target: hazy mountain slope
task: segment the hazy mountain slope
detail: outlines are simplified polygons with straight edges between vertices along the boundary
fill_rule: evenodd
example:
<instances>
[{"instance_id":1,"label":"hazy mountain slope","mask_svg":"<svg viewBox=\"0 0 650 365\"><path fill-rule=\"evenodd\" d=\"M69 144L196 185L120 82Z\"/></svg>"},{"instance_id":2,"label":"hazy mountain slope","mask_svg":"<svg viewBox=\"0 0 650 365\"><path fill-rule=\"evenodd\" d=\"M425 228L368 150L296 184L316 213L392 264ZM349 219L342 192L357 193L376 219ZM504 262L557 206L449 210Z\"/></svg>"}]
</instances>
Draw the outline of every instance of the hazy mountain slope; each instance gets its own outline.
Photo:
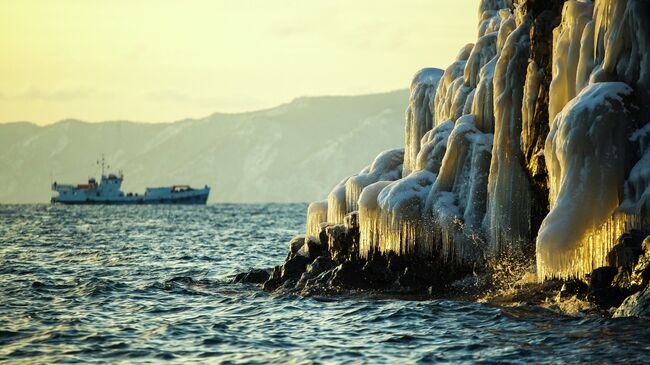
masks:
<instances>
[{"instance_id":1,"label":"hazy mountain slope","mask_svg":"<svg viewBox=\"0 0 650 365\"><path fill-rule=\"evenodd\" d=\"M52 179L60 182L79 183L99 174L96 159L104 152L112 170L123 169L125 176L124 190L139 192L150 186L186 183L198 186L208 184L214 188L209 201L253 202L258 201L306 201L325 198L330 188L342 178L361 169L383 150L402 145L404 112L408 101L407 90L382 94L338 97L303 97L285 105L262 111L238 114L215 114L203 119L161 124L121 122L87 123L70 120L43 127L27 123L0 124L0 203L48 202L51 195L49 186Z\"/></svg>"}]
</instances>

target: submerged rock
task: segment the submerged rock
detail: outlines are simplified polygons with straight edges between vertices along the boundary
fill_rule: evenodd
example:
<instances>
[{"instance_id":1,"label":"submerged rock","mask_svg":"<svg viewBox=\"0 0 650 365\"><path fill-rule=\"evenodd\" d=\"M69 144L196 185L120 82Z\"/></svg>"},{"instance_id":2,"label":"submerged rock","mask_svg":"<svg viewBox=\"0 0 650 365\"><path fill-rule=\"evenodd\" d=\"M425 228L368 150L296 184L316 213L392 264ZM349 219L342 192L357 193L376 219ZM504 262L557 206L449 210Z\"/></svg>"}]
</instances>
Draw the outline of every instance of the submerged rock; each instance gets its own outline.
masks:
<instances>
[{"instance_id":1,"label":"submerged rock","mask_svg":"<svg viewBox=\"0 0 650 365\"><path fill-rule=\"evenodd\" d=\"M253 269L251 271L239 274L234 278L233 283L243 283L262 284L267 281L270 277L269 271L261 269Z\"/></svg>"}]
</instances>

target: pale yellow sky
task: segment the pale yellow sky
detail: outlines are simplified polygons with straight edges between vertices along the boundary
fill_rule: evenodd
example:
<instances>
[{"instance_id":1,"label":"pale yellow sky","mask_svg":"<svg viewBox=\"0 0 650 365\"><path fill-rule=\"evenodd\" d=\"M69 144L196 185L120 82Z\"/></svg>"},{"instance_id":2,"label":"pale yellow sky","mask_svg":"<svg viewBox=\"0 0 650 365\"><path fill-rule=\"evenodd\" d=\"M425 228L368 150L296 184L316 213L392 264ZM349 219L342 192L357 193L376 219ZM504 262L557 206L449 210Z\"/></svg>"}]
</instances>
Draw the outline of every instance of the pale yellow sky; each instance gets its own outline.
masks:
<instances>
[{"instance_id":1,"label":"pale yellow sky","mask_svg":"<svg viewBox=\"0 0 650 365\"><path fill-rule=\"evenodd\" d=\"M161 122L208 115L214 112L239 112L274 106L302 95L358 94L387 91L407 87L413 74L420 68L430 66L446 68L463 44L475 41L478 0L257 0L217 0L195 1L135 0L92 1L88 0L0 0L0 122L27 121L45 125L68 117L90 121L125 120Z\"/></svg>"}]
</instances>

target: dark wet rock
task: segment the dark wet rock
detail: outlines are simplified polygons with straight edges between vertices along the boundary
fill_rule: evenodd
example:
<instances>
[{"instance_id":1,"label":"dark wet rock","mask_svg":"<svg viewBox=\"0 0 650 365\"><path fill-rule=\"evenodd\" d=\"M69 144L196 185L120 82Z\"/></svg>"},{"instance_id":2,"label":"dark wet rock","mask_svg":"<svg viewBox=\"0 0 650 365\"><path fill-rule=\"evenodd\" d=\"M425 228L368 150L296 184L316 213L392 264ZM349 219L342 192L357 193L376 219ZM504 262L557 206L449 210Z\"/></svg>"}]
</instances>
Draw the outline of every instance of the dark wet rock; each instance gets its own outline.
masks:
<instances>
[{"instance_id":1,"label":"dark wet rock","mask_svg":"<svg viewBox=\"0 0 650 365\"><path fill-rule=\"evenodd\" d=\"M270 277L269 271L261 269L255 269L248 272L238 274L233 281L235 283L245 283L262 284L267 281Z\"/></svg>"},{"instance_id":2,"label":"dark wet rock","mask_svg":"<svg viewBox=\"0 0 650 365\"><path fill-rule=\"evenodd\" d=\"M347 228L343 225L330 225L325 228L328 246L328 249L333 258L338 259L343 259L348 257L353 246L353 237L349 233Z\"/></svg>"},{"instance_id":3,"label":"dark wet rock","mask_svg":"<svg viewBox=\"0 0 650 365\"><path fill-rule=\"evenodd\" d=\"M631 290L631 273L629 269L621 266L622 267L618 267L618 271L616 275L612 281L612 286L620 288L629 291Z\"/></svg>"},{"instance_id":4,"label":"dark wet rock","mask_svg":"<svg viewBox=\"0 0 650 365\"><path fill-rule=\"evenodd\" d=\"M281 279L282 273L281 275L282 271L281 266L275 266L269 278L263 285L263 290L268 291L272 291L278 288L282 283Z\"/></svg>"},{"instance_id":5,"label":"dark wet rock","mask_svg":"<svg viewBox=\"0 0 650 365\"><path fill-rule=\"evenodd\" d=\"M650 281L650 255L646 254L646 255L640 257L637 263L633 269L630 278L630 283L633 288L639 288L637 289L647 288Z\"/></svg>"},{"instance_id":6,"label":"dark wet rock","mask_svg":"<svg viewBox=\"0 0 650 365\"><path fill-rule=\"evenodd\" d=\"M650 256L650 235L648 236L646 236L642 243L642 250L644 251L644 255L649 256Z\"/></svg>"},{"instance_id":7,"label":"dark wet rock","mask_svg":"<svg viewBox=\"0 0 650 365\"><path fill-rule=\"evenodd\" d=\"M589 285L581 280L573 279L564 282L559 292L558 297L561 299L565 299L573 297L577 297L581 299L585 299L589 291Z\"/></svg>"},{"instance_id":8,"label":"dark wet rock","mask_svg":"<svg viewBox=\"0 0 650 365\"><path fill-rule=\"evenodd\" d=\"M355 211L348 214L344 217L344 226L348 229L358 229L359 227L358 211Z\"/></svg>"},{"instance_id":9,"label":"dark wet rock","mask_svg":"<svg viewBox=\"0 0 650 365\"><path fill-rule=\"evenodd\" d=\"M362 267L359 262L349 260L343 262L332 271L332 277L329 282L330 286L353 289L368 289L369 286L363 275Z\"/></svg>"},{"instance_id":10,"label":"dark wet rock","mask_svg":"<svg viewBox=\"0 0 650 365\"><path fill-rule=\"evenodd\" d=\"M444 279L440 272L434 267L433 263L423 260L414 261L408 262L403 272L399 277L399 284L403 287L414 291L425 290L432 286L437 289L442 283Z\"/></svg>"},{"instance_id":11,"label":"dark wet rock","mask_svg":"<svg viewBox=\"0 0 650 365\"><path fill-rule=\"evenodd\" d=\"M299 255L297 255L282 265L281 272L281 278L283 282L290 279L298 279L305 271L307 266L310 262L309 258Z\"/></svg>"},{"instance_id":12,"label":"dark wet rock","mask_svg":"<svg viewBox=\"0 0 650 365\"><path fill-rule=\"evenodd\" d=\"M303 248L301 249L304 254L309 258L313 260L321 256L326 254L328 250L327 244L321 244L320 240L314 237L310 236L305 239Z\"/></svg>"},{"instance_id":13,"label":"dark wet rock","mask_svg":"<svg viewBox=\"0 0 650 365\"><path fill-rule=\"evenodd\" d=\"M618 240L617 243L607 255L607 262L609 266L618 267L624 267L630 270L635 266L638 260L639 256L643 255L642 243L645 236L640 230L632 230L621 235Z\"/></svg>"},{"instance_id":14,"label":"dark wet rock","mask_svg":"<svg viewBox=\"0 0 650 365\"><path fill-rule=\"evenodd\" d=\"M530 61L537 67L528 69L528 72L536 72L539 80L536 90L532 91L534 102L529 114L532 118L526 123L522 123L520 146L523 156L523 161L528 174L532 194L531 205L531 231L534 235L539 229L541 223L548 213L549 204L548 197L548 175L543 151L549 130L549 93L552 77L553 31L560 23L564 0L519 0L518 5L518 11L523 15L531 15L533 20L529 31L530 41ZM531 245L531 254L534 254L534 245ZM531 242L535 241L535 237L531 237Z\"/></svg>"},{"instance_id":15,"label":"dark wet rock","mask_svg":"<svg viewBox=\"0 0 650 365\"><path fill-rule=\"evenodd\" d=\"M638 317L643 318L650 319L650 290L647 288L644 290L636 293L626 298L624 302L619 306L613 315L614 318L621 317Z\"/></svg>"},{"instance_id":16,"label":"dark wet rock","mask_svg":"<svg viewBox=\"0 0 650 365\"><path fill-rule=\"evenodd\" d=\"M397 278L396 274L389 270L388 261L384 256L377 255L366 262L362 269L364 277L367 281L369 286L374 289L378 289L385 288L393 284Z\"/></svg>"},{"instance_id":17,"label":"dark wet rock","mask_svg":"<svg viewBox=\"0 0 650 365\"><path fill-rule=\"evenodd\" d=\"M401 273L405 270L406 264L404 258L391 252L388 256L387 258L388 262L388 268L391 272L396 273Z\"/></svg>"},{"instance_id":18,"label":"dark wet rock","mask_svg":"<svg viewBox=\"0 0 650 365\"><path fill-rule=\"evenodd\" d=\"M320 281L313 281L320 275L328 271L333 269L336 265L334 261L329 258L329 256L321 256L316 258L313 262L307 265L306 269L298 281L296 285L296 290L302 290L306 287L315 286L321 287L325 285L329 279L329 277L326 279L321 278Z\"/></svg>"},{"instance_id":19,"label":"dark wet rock","mask_svg":"<svg viewBox=\"0 0 650 365\"><path fill-rule=\"evenodd\" d=\"M298 235L294 237L293 237L289 243L289 258L291 258L297 254L298 254L305 244L306 239L307 241L307 236L305 235Z\"/></svg>"},{"instance_id":20,"label":"dark wet rock","mask_svg":"<svg viewBox=\"0 0 650 365\"><path fill-rule=\"evenodd\" d=\"M618 273L618 269L616 267L606 266L593 270L590 276L589 288L591 292L592 291L606 288L610 286L614 278Z\"/></svg>"},{"instance_id":21,"label":"dark wet rock","mask_svg":"<svg viewBox=\"0 0 650 365\"><path fill-rule=\"evenodd\" d=\"M317 258L309 265L305 271L315 276L319 275L325 271L333 269L336 265L332 259L327 256L321 256Z\"/></svg>"},{"instance_id":22,"label":"dark wet rock","mask_svg":"<svg viewBox=\"0 0 650 365\"><path fill-rule=\"evenodd\" d=\"M591 273L590 278L589 293L587 297L589 301L594 303L605 310L613 307L618 307L629 294L629 290L614 285L614 279L619 275L619 268L607 266L596 269Z\"/></svg>"},{"instance_id":23,"label":"dark wet rock","mask_svg":"<svg viewBox=\"0 0 650 365\"><path fill-rule=\"evenodd\" d=\"M275 290L281 285L281 281L278 279L271 278L265 282L264 283L262 287L263 290L269 292L271 292Z\"/></svg>"}]
</instances>

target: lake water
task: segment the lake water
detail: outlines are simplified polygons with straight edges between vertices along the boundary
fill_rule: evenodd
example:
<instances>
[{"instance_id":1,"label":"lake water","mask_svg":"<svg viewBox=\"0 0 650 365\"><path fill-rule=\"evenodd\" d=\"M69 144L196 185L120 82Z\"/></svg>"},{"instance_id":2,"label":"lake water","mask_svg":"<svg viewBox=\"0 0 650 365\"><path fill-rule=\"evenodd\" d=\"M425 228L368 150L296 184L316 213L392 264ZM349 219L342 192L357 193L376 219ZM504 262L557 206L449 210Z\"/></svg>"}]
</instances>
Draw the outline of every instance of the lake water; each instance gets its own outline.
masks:
<instances>
[{"instance_id":1,"label":"lake water","mask_svg":"<svg viewBox=\"0 0 650 365\"><path fill-rule=\"evenodd\" d=\"M234 205L202 206L99 206L77 207L38 205L0 206L0 362L61 363L169 362L174 363L284 363L288 362L381 363L481 362L540 363L647 362L650 357L650 321L567 316L536 307L497 307L486 304L448 300L414 301L374 298L365 294L331 297L272 296L251 285L227 283L232 275L250 268L270 267L283 261L290 237L304 230L306 204Z\"/></svg>"}]
</instances>

